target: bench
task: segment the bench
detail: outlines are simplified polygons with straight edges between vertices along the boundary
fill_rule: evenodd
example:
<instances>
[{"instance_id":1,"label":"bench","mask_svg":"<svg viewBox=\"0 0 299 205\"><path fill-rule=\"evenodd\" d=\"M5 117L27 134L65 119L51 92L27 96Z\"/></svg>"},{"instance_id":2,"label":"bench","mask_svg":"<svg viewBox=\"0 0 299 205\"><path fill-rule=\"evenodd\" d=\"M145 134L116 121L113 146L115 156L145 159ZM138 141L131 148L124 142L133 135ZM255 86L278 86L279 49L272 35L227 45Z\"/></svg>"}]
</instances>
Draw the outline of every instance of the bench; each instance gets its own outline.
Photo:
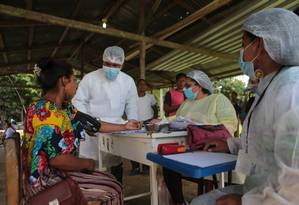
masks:
<instances>
[{"instance_id":1,"label":"bench","mask_svg":"<svg viewBox=\"0 0 299 205\"><path fill-rule=\"evenodd\" d=\"M6 140L5 141L5 162L6 184L6 199L7 205L21 205L25 203L22 199L21 167L20 166L20 134L16 132L12 137ZM87 205L100 205L101 203L102 202L95 201L91 201L87 203L89 204Z\"/></svg>"}]
</instances>

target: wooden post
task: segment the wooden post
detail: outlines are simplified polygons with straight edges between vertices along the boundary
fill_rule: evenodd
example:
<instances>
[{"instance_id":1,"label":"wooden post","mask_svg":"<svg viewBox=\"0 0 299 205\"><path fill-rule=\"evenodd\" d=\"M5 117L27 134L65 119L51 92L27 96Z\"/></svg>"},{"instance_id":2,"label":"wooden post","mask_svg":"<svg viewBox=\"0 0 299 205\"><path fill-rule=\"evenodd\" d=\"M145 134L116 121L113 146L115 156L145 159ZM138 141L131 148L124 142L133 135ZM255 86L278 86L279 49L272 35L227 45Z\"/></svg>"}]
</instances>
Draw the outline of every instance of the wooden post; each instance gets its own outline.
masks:
<instances>
[{"instance_id":1,"label":"wooden post","mask_svg":"<svg viewBox=\"0 0 299 205\"><path fill-rule=\"evenodd\" d=\"M80 57L81 62L80 71L80 80L82 80L84 75L84 51L83 53L84 49L84 44L81 48Z\"/></svg>"},{"instance_id":2,"label":"wooden post","mask_svg":"<svg viewBox=\"0 0 299 205\"><path fill-rule=\"evenodd\" d=\"M231 2L231 0L215 0L210 3L204 7L195 12L178 22L158 32L151 36L153 38L157 38L161 40L165 39L170 36L185 28L191 24L206 16L217 9ZM126 56L126 60L130 60L137 56L139 54L139 50L137 49L132 51ZM151 48L154 44L147 44L146 49L147 49Z\"/></svg>"},{"instance_id":3,"label":"wooden post","mask_svg":"<svg viewBox=\"0 0 299 205\"><path fill-rule=\"evenodd\" d=\"M145 47L146 45L144 41L141 41L140 44L140 60L139 58L140 66L140 79L144 79L146 78L145 69L145 63L146 47ZM140 13L139 30L139 34L140 32L143 36L144 34L145 25L144 22L144 10L145 4L144 0L140 0Z\"/></svg>"},{"instance_id":4,"label":"wooden post","mask_svg":"<svg viewBox=\"0 0 299 205\"><path fill-rule=\"evenodd\" d=\"M140 45L140 77L141 79L145 79L146 77L145 71L146 73L145 64L146 49L146 45L144 41L142 41Z\"/></svg>"}]
</instances>

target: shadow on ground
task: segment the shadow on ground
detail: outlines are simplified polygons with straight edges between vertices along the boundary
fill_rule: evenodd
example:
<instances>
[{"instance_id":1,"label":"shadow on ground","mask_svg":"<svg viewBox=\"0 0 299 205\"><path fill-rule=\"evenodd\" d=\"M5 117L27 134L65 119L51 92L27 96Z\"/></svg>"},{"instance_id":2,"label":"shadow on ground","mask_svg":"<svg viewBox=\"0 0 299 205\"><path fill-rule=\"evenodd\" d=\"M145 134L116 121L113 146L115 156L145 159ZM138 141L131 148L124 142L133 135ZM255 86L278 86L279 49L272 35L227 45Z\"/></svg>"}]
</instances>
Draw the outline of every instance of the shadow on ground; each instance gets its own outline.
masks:
<instances>
[{"instance_id":1,"label":"shadow on ground","mask_svg":"<svg viewBox=\"0 0 299 205\"><path fill-rule=\"evenodd\" d=\"M125 196L135 195L138 194L146 192L150 191L149 176L147 175L129 176L130 168L131 170L130 163L128 160L123 160L124 162L124 188ZM4 150L3 146L0 145L0 205L5 205L5 182L4 161ZM184 193L187 200L191 200L195 196L197 187L196 184L184 181ZM141 198L132 200L126 202L125 205L150 205L150 198L149 196Z\"/></svg>"}]
</instances>

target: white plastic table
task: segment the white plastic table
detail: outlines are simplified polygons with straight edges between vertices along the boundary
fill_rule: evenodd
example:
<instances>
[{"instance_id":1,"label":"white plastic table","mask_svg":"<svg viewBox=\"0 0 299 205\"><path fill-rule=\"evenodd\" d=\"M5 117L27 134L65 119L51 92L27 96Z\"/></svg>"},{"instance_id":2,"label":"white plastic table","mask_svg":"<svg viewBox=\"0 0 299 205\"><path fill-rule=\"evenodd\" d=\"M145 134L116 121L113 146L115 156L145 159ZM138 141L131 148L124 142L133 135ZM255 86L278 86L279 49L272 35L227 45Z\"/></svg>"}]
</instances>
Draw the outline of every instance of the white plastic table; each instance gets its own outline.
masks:
<instances>
[{"instance_id":1,"label":"white plastic table","mask_svg":"<svg viewBox=\"0 0 299 205\"><path fill-rule=\"evenodd\" d=\"M115 155L147 165L150 167L150 192L145 193L127 197L125 197L125 201L149 195L151 195L151 205L158 205L158 200L157 177L157 164L147 160L146 155L151 152L156 152L158 144L164 143L177 142L180 144L186 144L187 131L180 131L178 132L162 133L153 133L151 137L145 133L124 133L104 134L100 134L99 141L99 147L100 151L106 152ZM101 156L99 158L100 167L101 169Z\"/></svg>"}]
</instances>

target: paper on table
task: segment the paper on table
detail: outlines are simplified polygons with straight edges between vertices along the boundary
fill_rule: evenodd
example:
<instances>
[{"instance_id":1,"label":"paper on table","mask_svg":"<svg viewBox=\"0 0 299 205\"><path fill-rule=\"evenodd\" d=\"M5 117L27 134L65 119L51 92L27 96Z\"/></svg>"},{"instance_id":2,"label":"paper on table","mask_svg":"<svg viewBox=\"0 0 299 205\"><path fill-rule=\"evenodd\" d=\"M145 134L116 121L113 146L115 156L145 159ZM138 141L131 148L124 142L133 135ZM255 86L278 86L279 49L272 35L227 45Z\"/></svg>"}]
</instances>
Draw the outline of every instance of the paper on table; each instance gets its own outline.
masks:
<instances>
[{"instance_id":1,"label":"paper on table","mask_svg":"<svg viewBox=\"0 0 299 205\"><path fill-rule=\"evenodd\" d=\"M164 155L163 157L170 159L187 164L192 165L203 168L212 166L229 162L235 161L237 160L237 156L235 155L223 153L216 153L210 152L198 151L196 152L189 152L180 154L168 155Z\"/></svg>"},{"instance_id":2,"label":"paper on table","mask_svg":"<svg viewBox=\"0 0 299 205\"><path fill-rule=\"evenodd\" d=\"M123 131L113 132L113 134L135 134L146 133L146 130L145 129L141 129L139 130L127 130Z\"/></svg>"}]
</instances>

